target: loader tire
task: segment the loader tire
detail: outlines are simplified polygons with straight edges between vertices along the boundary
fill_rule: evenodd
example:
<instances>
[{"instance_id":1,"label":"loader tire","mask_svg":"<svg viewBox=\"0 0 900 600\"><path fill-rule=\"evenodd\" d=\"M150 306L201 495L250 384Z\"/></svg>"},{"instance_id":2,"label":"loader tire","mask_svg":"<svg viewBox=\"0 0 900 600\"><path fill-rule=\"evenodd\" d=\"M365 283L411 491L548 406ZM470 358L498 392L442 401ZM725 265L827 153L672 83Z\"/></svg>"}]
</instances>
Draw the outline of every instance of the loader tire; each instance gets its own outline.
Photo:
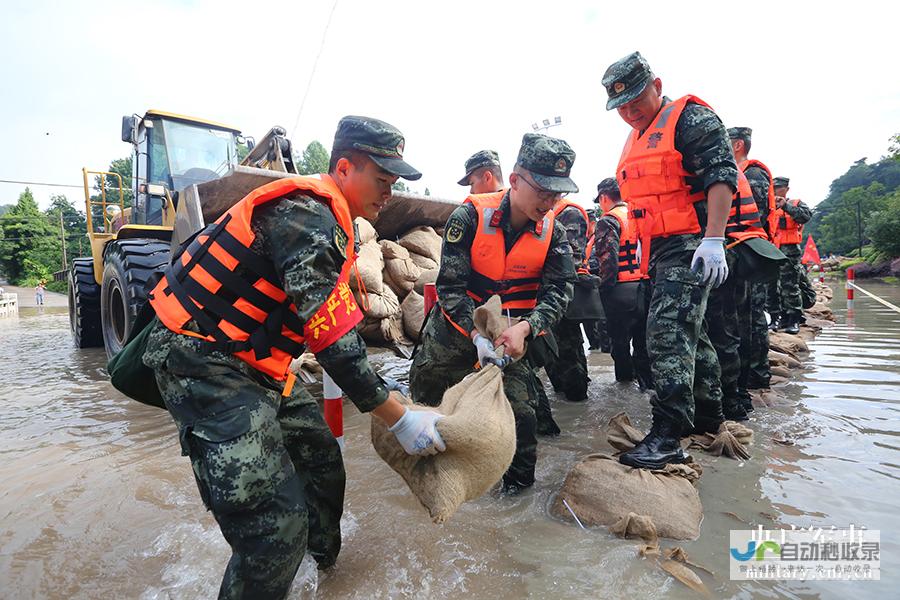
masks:
<instances>
[{"instance_id":1,"label":"loader tire","mask_svg":"<svg viewBox=\"0 0 900 600\"><path fill-rule=\"evenodd\" d=\"M103 339L101 331L100 306L100 287L95 280L93 268L93 258L75 258L68 275L68 305L71 331L76 348L84 348L99 347L103 345Z\"/></svg>"},{"instance_id":2,"label":"loader tire","mask_svg":"<svg viewBox=\"0 0 900 600\"><path fill-rule=\"evenodd\" d=\"M107 244L104 253L104 264L102 288L100 296L100 310L103 342L108 358L115 356L125 345L140 310L146 302L148 292L147 285L156 273L161 273L168 262L170 248L169 243L146 239L130 239L111 242Z\"/></svg>"}]
</instances>

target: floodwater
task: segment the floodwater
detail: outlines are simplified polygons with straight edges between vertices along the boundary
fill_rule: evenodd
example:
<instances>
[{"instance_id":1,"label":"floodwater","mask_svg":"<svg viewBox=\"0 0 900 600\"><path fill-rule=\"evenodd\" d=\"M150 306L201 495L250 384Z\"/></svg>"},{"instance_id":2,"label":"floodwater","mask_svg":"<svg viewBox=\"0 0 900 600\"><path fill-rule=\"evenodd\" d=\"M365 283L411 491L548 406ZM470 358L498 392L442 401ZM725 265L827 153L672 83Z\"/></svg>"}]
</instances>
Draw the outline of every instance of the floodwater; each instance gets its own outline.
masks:
<instances>
[{"instance_id":1,"label":"floodwater","mask_svg":"<svg viewBox=\"0 0 900 600\"><path fill-rule=\"evenodd\" d=\"M203 510L187 459L182 457L167 413L135 403L115 392L105 378L103 350L77 351L71 346L65 310L22 308L19 317L0 321L0 598L213 598L230 552L210 515ZM749 425L757 433L750 461L698 455L705 469L699 487L705 513L700 539L680 544L693 560L715 572L700 575L715 597L864 598L897 597L900 514L900 316L858 293L854 315L848 315L837 283L836 299L831 303L839 322L812 342L807 371L779 389L785 401L753 412ZM585 405L555 400L554 409L564 435L540 441L537 486L516 499L486 496L465 506L444 526L433 525L400 479L375 454L368 439L369 418L347 405L345 426L348 487L343 524L344 546L335 570L319 575L309 559L302 565L290 597L351 598L693 598L697 595L659 569L654 561L638 558L636 541L615 538L604 529L583 530L548 516L548 505L572 464L588 452L607 451L605 425L610 416L624 409L639 428L649 427L648 402L634 389L614 383L607 355L591 355L591 400ZM731 582L728 577L729 529L750 529L748 523L767 526L864 527L881 530L883 574L880 582ZM372 358L388 375L403 376L407 363L381 354ZM864 282L866 288L900 305L900 287ZM794 441L788 446L772 443L773 436Z\"/></svg>"}]
</instances>

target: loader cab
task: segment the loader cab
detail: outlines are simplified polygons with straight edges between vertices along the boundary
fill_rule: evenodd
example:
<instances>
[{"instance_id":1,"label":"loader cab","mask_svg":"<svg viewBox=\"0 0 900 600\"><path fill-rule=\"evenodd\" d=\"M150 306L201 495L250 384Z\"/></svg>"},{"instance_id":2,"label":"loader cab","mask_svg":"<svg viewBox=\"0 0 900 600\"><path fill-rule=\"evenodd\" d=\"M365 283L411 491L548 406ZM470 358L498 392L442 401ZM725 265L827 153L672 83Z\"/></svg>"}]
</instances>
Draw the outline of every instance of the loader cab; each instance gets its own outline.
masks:
<instances>
[{"instance_id":1,"label":"loader cab","mask_svg":"<svg viewBox=\"0 0 900 600\"><path fill-rule=\"evenodd\" d=\"M134 146L133 157L132 186L134 201L130 222L142 225L163 225L163 210L167 203L166 192L177 206L178 193L190 186L219 178L238 162L237 145L242 141L239 130L218 123L150 109L143 117L125 116L122 123L122 140L130 143Z\"/></svg>"}]
</instances>

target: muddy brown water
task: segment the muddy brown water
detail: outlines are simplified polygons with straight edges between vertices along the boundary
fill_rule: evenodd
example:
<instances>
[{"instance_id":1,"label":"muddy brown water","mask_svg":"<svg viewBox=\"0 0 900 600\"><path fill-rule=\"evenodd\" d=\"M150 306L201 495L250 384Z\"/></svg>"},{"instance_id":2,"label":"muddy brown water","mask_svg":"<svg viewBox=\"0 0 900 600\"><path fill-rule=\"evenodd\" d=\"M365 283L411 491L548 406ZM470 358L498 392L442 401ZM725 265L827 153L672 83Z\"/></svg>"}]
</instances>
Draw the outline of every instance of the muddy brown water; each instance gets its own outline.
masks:
<instances>
[{"instance_id":1,"label":"muddy brown water","mask_svg":"<svg viewBox=\"0 0 900 600\"><path fill-rule=\"evenodd\" d=\"M229 551L212 518L203 510L186 459L182 458L168 414L130 401L113 390L105 378L103 350L76 351L70 342L67 313L59 309L22 307L18 318L0 319L0 598L214 598ZM780 390L785 400L774 407L755 411L749 424L757 434L750 461L700 456L705 469L699 487L705 513L700 539L680 544L694 561L714 570L715 576L701 575L715 597L897 598L900 507L900 316L863 296L848 316L837 284L834 307L839 323L813 341L807 370ZM553 401L563 435L540 443L536 488L514 499L482 498L465 506L444 526L432 525L400 479L377 458L368 440L368 417L346 407L348 493L343 521L344 548L334 571L318 575L309 560L300 567L291 598L594 598L694 598L695 594L647 560L636 558L636 541L616 539L603 529L582 530L548 516L548 505L572 464L589 451L607 451L604 432L608 417L624 409L639 427L649 426L647 401L635 389L614 383L608 355L590 355L592 382L588 404ZM883 571L881 582L736 583L728 580L729 530L749 527L727 512L751 524L809 527L860 526L881 530ZM408 363L381 353L372 359L386 374L403 377ZM865 288L900 305L900 287L866 282ZM792 447L772 443L773 435L793 440Z\"/></svg>"}]
</instances>

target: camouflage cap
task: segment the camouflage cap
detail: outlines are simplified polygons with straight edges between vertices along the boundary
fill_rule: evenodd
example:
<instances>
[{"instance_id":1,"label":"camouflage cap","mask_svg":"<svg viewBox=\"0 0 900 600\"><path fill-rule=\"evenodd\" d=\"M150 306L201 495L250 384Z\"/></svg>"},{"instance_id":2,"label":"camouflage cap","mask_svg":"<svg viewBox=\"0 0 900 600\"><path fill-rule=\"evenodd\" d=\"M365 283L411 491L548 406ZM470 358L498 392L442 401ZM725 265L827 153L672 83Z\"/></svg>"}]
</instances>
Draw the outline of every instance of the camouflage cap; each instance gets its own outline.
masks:
<instances>
[{"instance_id":1,"label":"camouflage cap","mask_svg":"<svg viewBox=\"0 0 900 600\"><path fill-rule=\"evenodd\" d=\"M738 139L750 142L752 135L752 129L748 127L734 127L726 129L730 139Z\"/></svg>"},{"instance_id":2,"label":"camouflage cap","mask_svg":"<svg viewBox=\"0 0 900 600\"><path fill-rule=\"evenodd\" d=\"M608 177L601 181L597 186L597 196L594 201L599 203L601 195L619 196L619 186L616 179L611 177Z\"/></svg>"},{"instance_id":3,"label":"camouflage cap","mask_svg":"<svg viewBox=\"0 0 900 600\"><path fill-rule=\"evenodd\" d=\"M405 143L402 133L395 127L383 121L372 118L352 115L343 117L338 124L332 147L333 151L340 150L355 150L366 153L378 166L390 173L408 180L417 180L423 175L403 160L403 154Z\"/></svg>"},{"instance_id":4,"label":"camouflage cap","mask_svg":"<svg viewBox=\"0 0 900 600\"><path fill-rule=\"evenodd\" d=\"M609 65L603 76L602 83L606 89L608 94L607 110L611 110L633 100L643 92L653 75L649 65L642 55L637 51Z\"/></svg>"},{"instance_id":5,"label":"camouflage cap","mask_svg":"<svg viewBox=\"0 0 900 600\"><path fill-rule=\"evenodd\" d=\"M789 187L789 181L790 181L788 177L782 177L774 177L773 182L773 188Z\"/></svg>"},{"instance_id":6,"label":"camouflage cap","mask_svg":"<svg viewBox=\"0 0 900 600\"><path fill-rule=\"evenodd\" d=\"M465 163L465 176L458 181L458 185L469 186L469 176L477 169L488 166L500 166L499 156L497 152L492 150L480 150L467 159Z\"/></svg>"},{"instance_id":7,"label":"camouflage cap","mask_svg":"<svg viewBox=\"0 0 900 600\"><path fill-rule=\"evenodd\" d=\"M578 187L569 176L576 155L568 143L563 140L536 133L526 133L523 137L516 164L529 172L537 185L545 190L560 193L578 192Z\"/></svg>"}]
</instances>

